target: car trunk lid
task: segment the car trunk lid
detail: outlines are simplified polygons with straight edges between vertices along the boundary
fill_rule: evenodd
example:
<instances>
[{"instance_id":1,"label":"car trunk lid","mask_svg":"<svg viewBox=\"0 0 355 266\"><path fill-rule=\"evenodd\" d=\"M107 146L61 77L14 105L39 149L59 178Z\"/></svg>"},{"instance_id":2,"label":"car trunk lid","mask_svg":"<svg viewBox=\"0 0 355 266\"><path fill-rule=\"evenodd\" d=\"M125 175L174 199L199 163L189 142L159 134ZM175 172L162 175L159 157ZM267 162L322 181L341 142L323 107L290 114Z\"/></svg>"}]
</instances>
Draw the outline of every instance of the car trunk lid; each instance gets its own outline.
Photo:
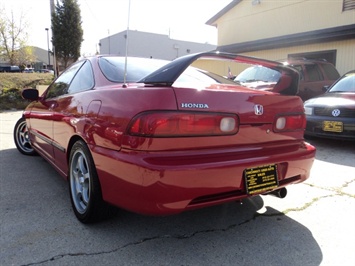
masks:
<instances>
[{"instance_id":1,"label":"car trunk lid","mask_svg":"<svg viewBox=\"0 0 355 266\"><path fill-rule=\"evenodd\" d=\"M302 103L299 97L295 96L285 96L275 93L264 91L258 91L239 86L225 85L216 84L204 89L174 88L178 109L182 111L192 111L215 112L234 113L238 115L240 124L254 124L273 123L276 117L283 114L298 113L303 113L303 108Z\"/></svg>"}]
</instances>

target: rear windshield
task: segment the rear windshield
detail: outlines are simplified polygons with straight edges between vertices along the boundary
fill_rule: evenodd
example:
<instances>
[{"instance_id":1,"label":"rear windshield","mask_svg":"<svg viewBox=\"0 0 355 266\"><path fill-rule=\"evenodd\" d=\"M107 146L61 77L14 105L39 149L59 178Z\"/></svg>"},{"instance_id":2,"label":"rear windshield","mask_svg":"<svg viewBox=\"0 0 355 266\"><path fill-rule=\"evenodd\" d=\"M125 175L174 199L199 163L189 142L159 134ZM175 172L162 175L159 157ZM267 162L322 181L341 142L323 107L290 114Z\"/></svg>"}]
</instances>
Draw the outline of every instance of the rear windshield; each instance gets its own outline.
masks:
<instances>
[{"instance_id":1,"label":"rear windshield","mask_svg":"<svg viewBox=\"0 0 355 266\"><path fill-rule=\"evenodd\" d=\"M126 82L131 83L137 82L153 72L157 70L169 62L170 61L144 58L136 58L128 57L127 60ZM179 77L174 84L174 86L186 86L186 84L194 86L195 85L222 83L227 84L236 84L231 80L216 74L205 71L192 67L188 67ZM99 60L99 65L101 70L107 79L113 82L122 83L124 82L125 65L125 57L107 57L101 57Z\"/></svg>"},{"instance_id":2,"label":"rear windshield","mask_svg":"<svg viewBox=\"0 0 355 266\"><path fill-rule=\"evenodd\" d=\"M250 67L240 73L235 79L235 81L242 83L254 82L255 81L274 82L278 82L281 76L281 75L278 71L268 68L260 66L256 66L254 67Z\"/></svg>"},{"instance_id":3,"label":"rear windshield","mask_svg":"<svg viewBox=\"0 0 355 266\"><path fill-rule=\"evenodd\" d=\"M158 69L164 65L168 63L168 61L152 59L144 58L136 58L129 57L127 60L126 82L136 82L140 80L149 74ZM99 65L101 70L107 79L113 82L124 83L125 63L126 58L122 57L101 57L99 61Z\"/></svg>"},{"instance_id":4,"label":"rear windshield","mask_svg":"<svg viewBox=\"0 0 355 266\"><path fill-rule=\"evenodd\" d=\"M230 84L235 85L234 81L216 74L214 73L198 69L194 67L188 67L179 77L174 83L174 87L180 87L187 86L191 87L198 86L209 86L209 85L218 83L221 84Z\"/></svg>"}]
</instances>

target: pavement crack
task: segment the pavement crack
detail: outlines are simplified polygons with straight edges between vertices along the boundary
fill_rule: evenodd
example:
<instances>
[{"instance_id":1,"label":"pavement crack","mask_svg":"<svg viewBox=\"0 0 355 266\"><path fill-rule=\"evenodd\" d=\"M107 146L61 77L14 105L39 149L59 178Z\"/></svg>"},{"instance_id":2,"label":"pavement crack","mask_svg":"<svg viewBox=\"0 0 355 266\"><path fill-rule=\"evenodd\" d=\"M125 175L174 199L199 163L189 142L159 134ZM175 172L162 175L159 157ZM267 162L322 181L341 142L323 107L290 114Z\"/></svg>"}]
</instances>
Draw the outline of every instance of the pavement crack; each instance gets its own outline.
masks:
<instances>
[{"instance_id":1,"label":"pavement crack","mask_svg":"<svg viewBox=\"0 0 355 266\"><path fill-rule=\"evenodd\" d=\"M333 194L331 195L327 195L314 198L309 202L306 202L303 206L295 208L289 208L283 211L281 212L286 215L291 212L294 212L303 211L310 207L311 206L315 203L321 200L322 199L336 196L337 194Z\"/></svg>"},{"instance_id":2,"label":"pavement crack","mask_svg":"<svg viewBox=\"0 0 355 266\"><path fill-rule=\"evenodd\" d=\"M136 246L151 241L165 239L173 239L182 240L192 238L199 234L203 234L215 232L226 232L235 228L242 225L247 224L259 217L279 217L284 216L291 212L297 212L305 210L317 202L323 199L338 196L347 196L355 198L355 195L341 191L345 188L352 184L355 180L351 180L346 182L342 186L335 188L331 188L318 186L313 184L305 183L303 184L313 187L335 193L333 194L327 195L314 198L300 207L286 209L281 212L272 212L267 211L263 213L254 213L252 217L243 221L239 223L229 225L225 228L209 229L197 231L189 234L182 234L154 236L141 239L137 241L125 244L113 249L105 251L87 253L85 252L71 253L56 255L51 258L37 262L25 264L21 265L23 266L40 265L67 257L92 256L115 253L131 246Z\"/></svg>"},{"instance_id":3,"label":"pavement crack","mask_svg":"<svg viewBox=\"0 0 355 266\"><path fill-rule=\"evenodd\" d=\"M129 247L132 246L136 246L151 241L165 239L173 239L182 240L192 238L199 234L203 234L215 232L225 232L244 224L250 222L251 220L255 220L258 215L254 215L253 217L242 222L235 224L230 225L225 228L209 229L197 231L190 234L182 234L168 235L156 236L144 238L134 242L131 242L110 250L97 252L90 252L92 253L84 252L72 253L60 254L52 257L48 259L36 262L26 264L22 264L22 266L40 265L67 257L89 256L93 256L114 253Z\"/></svg>"},{"instance_id":4,"label":"pavement crack","mask_svg":"<svg viewBox=\"0 0 355 266\"><path fill-rule=\"evenodd\" d=\"M337 187L327 187L319 186L312 184L304 182L303 184L308 186L324 190L331 192L335 192L337 196L346 196L350 197L355 198L355 194L348 193L343 191L343 189L347 188L349 185L355 182L355 179L350 180L343 183L341 186Z\"/></svg>"}]
</instances>

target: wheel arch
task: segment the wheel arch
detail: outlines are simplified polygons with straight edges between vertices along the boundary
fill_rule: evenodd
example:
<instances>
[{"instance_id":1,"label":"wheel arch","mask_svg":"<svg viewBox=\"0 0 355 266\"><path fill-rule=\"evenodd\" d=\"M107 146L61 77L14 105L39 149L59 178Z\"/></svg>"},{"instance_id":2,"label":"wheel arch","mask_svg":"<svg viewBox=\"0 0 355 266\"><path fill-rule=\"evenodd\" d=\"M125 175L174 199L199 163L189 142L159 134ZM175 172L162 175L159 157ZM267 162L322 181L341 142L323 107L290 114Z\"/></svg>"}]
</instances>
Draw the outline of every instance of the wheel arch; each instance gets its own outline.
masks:
<instances>
[{"instance_id":1,"label":"wheel arch","mask_svg":"<svg viewBox=\"0 0 355 266\"><path fill-rule=\"evenodd\" d=\"M12 133L14 142L18 151L25 155L37 155L37 153L34 148L31 142L30 137L29 129L27 123L26 118L23 114L17 121L15 125Z\"/></svg>"},{"instance_id":2,"label":"wheel arch","mask_svg":"<svg viewBox=\"0 0 355 266\"><path fill-rule=\"evenodd\" d=\"M90 147L83 137L79 135L73 135L68 144L67 154L68 166L68 181L71 201L74 212L79 221L83 223L89 223L98 221L112 214L112 207L105 202L102 197L102 190L100 181L98 176ZM78 161L82 161L81 166L76 167ZM89 182L80 181L81 178L88 179ZM74 168L72 168L72 162L74 162ZM79 160L78 156L83 158ZM86 188L85 184L89 185ZM73 171L72 169L77 169Z\"/></svg>"},{"instance_id":3,"label":"wheel arch","mask_svg":"<svg viewBox=\"0 0 355 266\"><path fill-rule=\"evenodd\" d=\"M67 148L66 159L66 160L68 164L68 170L69 168L69 164L70 154L73 146L76 142L81 140L82 141L88 146L87 141L86 143L85 139L78 135L73 135L69 141Z\"/></svg>"}]
</instances>

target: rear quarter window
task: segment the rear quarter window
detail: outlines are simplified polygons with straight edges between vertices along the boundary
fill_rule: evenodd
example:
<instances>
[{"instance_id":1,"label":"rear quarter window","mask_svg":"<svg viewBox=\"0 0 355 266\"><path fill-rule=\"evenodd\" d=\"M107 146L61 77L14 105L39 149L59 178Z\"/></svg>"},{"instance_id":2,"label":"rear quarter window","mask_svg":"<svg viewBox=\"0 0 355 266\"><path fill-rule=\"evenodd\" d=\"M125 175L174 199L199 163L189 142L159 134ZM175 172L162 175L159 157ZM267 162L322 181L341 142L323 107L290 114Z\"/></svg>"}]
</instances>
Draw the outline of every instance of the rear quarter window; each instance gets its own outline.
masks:
<instances>
[{"instance_id":1,"label":"rear quarter window","mask_svg":"<svg viewBox=\"0 0 355 266\"><path fill-rule=\"evenodd\" d=\"M86 61L77 73L74 78L70 85L68 92L70 94L88 90L94 87L94 82L93 71L90 62Z\"/></svg>"},{"instance_id":2,"label":"rear quarter window","mask_svg":"<svg viewBox=\"0 0 355 266\"><path fill-rule=\"evenodd\" d=\"M331 80L335 80L339 78L340 76L338 72L334 66L330 64L323 64L322 67L327 79Z\"/></svg>"},{"instance_id":3,"label":"rear quarter window","mask_svg":"<svg viewBox=\"0 0 355 266\"><path fill-rule=\"evenodd\" d=\"M293 67L298 70L298 71L300 75L300 80L304 80L305 79L304 76L304 72L302 66L303 65L290 65Z\"/></svg>"},{"instance_id":4,"label":"rear quarter window","mask_svg":"<svg viewBox=\"0 0 355 266\"><path fill-rule=\"evenodd\" d=\"M126 82L136 82L140 80L149 74L153 72L164 65L168 63L168 61L140 58L135 58L131 57L127 59L127 65ZM124 82L125 68L125 58L121 57L102 57L99 61L99 65L102 72L108 80L114 82L123 83Z\"/></svg>"}]
</instances>

